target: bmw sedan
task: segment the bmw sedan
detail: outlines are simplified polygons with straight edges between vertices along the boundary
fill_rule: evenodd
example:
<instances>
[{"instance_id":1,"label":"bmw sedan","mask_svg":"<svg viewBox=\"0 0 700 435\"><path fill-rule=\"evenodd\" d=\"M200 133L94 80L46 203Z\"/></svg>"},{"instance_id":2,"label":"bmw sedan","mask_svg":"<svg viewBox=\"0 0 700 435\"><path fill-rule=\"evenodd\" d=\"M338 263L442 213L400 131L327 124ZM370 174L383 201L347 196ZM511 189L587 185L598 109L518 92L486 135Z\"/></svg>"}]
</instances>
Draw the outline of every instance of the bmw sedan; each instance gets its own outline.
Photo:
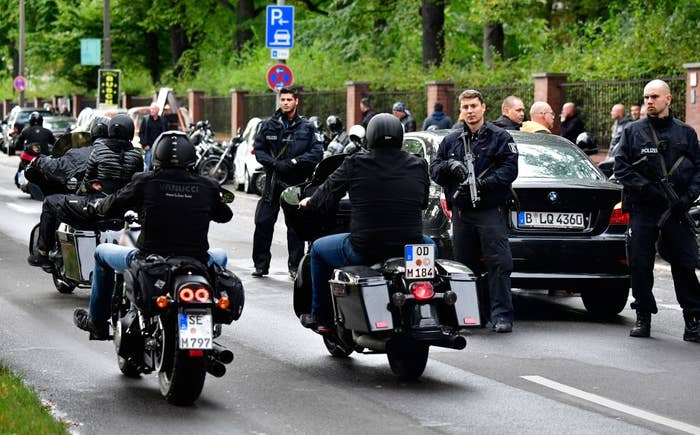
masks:
<instances>
[{"instance_id":1,"label":"bmw sedan","mask_svg":"<svg viewBox=\"0 0 700 435\"><path fill-rule=\"evenodd\" d=\"M630 281L625 246L625 234L629 216L621 210L621 186L608 180L583 151L567 140L555 135L510 131L519 149L519 175L513 184L514 198L509 202L507 212L510 244L514 262L514 270L511 276L513 288L525 289L567 290L580 293L586 309L598 315L613 315L623 310L628 299ZM405 141L425 144L426 160L432 161L440 143L449 130L407 133Z\"/></svg>"}]
</instances>

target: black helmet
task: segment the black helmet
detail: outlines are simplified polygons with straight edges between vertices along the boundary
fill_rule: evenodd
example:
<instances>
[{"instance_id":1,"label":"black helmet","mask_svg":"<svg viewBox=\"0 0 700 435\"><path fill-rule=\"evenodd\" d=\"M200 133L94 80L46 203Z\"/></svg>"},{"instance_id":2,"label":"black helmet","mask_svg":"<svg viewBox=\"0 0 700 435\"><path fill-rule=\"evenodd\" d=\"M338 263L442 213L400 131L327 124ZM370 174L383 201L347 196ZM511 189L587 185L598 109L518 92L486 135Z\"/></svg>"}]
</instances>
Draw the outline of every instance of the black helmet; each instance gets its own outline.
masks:
<instances>
[{"instance_id":1,"label":"black helmet","mask_svg":"<svg viewBox=\"0 0 700 435\"><path fill-rule=\"evenodd\" d=\"M30 126L41 126L43 123L43 119L42 115L38 112L36 111L32 111L29 117L29 121L28 121Z\"/></svg>"},{"instance_id":2,"label":"black helmet","mask_svg":"<svg viewBox=\"0 0 700 435\"><path fill-rule=\"evenodd\" d=\"M343 128L343 124L339 117L338 117L334 115L330 115L326 120L326 124L329 130L333 133L337 133L341 132Z\"/></svg>"},{"instance_id":3,"label":"black helmet","mask_svg":"<svg viewBox=\"0 0 700 435\"><path fill-rule=\"evenodd\" d=\"M110 119L105 117L98 117L94 119L93 124L90 131L91 139L104 138L108 137L108 128Z\"/></svg>"},{"instance_id":4,"label":"black helmet","mask_svg":"<svg viewBox=\"0 0 700 435\"><path fill-rule=\"evenodd\" d=\"M190 169L194 167L197 159L195 148L185 133L173 130L161 133L155 141L152 152L152 163L154 168L175 168Z\"/></svg>"},{"instance_id":5,"label":"black helmet","mask_svg":"<svg viewBox=\"0 0 700 435\"><path fill-rule=\"evenodd\" d=\"M401 148L403 141L404 132L402 123L399 119L391 114L385 113L380 113L371 118L367 126L366 135L367 144L370 149L375 148Z\"/></svg>"},{"instance_id":6,"label":"black helmet","mask_svg":"<svg viewBox=\"0 0 700 435\"><path fill-rule=\"evenodd\" d=\"M594 136L590 133L586 132L582 132L577 136L576 140L576 144L582 149L590 149L596 147Z\"/></svg>"},{"instance_id":7,"label":"black helmet","mask_svg":"<svg viewBox=\"0 0 700 435\"><path fill-rule=\"evenodd\" d=\"M134 126L133 122L129 116L124 114L120 114L115 116L109 121L108 130L108 134L109 138L119 139L131 141L134 136Z\"/></svg>"},{"instance_id":8,"label":"black helmet","mask_svg":"<svg viewBox=\"0 0 700 435\"><path fill-rule=\"evenodd\" d=\"M314 127L317 131L321 131L322 125L320 118L317 116L312 116L308 118L308 120Z\"/></svg>"}]
</instances>

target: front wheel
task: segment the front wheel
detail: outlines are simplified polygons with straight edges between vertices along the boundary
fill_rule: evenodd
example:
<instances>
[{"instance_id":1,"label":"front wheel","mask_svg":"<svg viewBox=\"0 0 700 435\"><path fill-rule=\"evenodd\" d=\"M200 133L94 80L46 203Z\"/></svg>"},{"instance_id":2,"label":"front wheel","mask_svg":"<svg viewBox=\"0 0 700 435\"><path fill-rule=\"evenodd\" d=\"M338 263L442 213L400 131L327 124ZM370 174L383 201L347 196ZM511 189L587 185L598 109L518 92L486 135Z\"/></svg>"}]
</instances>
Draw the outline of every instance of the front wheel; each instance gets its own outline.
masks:
<instances>
[{"instance_id":1,"label":"front wheel","mask_svg":"<svg viewBox=\"0 0 700 435\"><path fill-rule=\"evenodd\" d=\"M343 343L333 334L323 336L324 345L325 345L328 351L333 357L338 357L340 358L347 357L354 352L354 348L347 345Z\"/></svg>"},{"instance_id":2,"label":"front wheel","mask_svg":"<svg viewBox=\"0 0 700 435\"><path fill-rule=\"evenodd\" d=\"M206 373L206 357L190 357L189 352L178 349L176 343L177 332L176 327L176 319L172 317L165 318L161 317L158 322L156 337L157 346L156 353L159 383L161 392L168 402L177 405L191 405L200 395L204 384Z\"/></svg>"},{"instance_id":3,"label":"front wheel","mask_svg":"<svg viewBox=\"0 0 700 435\"><path fill-rule=\"evenodd\" d=\"M610 317L619 314L625 307L628 301L629 287L626 283L607 286L599 286L595 289L584 290L581 294L582 300L585 307L591 314L601 317Z\"/></svg>"},{"instance_id":4,"label":"front wheel","mask_svg":"<svg viewBox=\"0 0 700 435\"><path fill-rule=\"evenodd\" d=\"M228 179L230 171L230 165L225 159L219 163L219 158L208 158L203 162L202 162L199 168L199 174L213 178L222 186ZM217 164L220 166L216 169Z\"/></svg>"},{"instance_id":5,"label":"front wheel","mask_svg":"<svg viewBox=\"0 0 700 435\"><path fill-rule=\"evenodd\" d=\"M429 352L429 346L417 343L406 343L405 345L387 349L387 356L392 372L396 375L405 380L411 380L416 379L422 375L425 369L427 363Z\"/></svg>"}]
</instances>

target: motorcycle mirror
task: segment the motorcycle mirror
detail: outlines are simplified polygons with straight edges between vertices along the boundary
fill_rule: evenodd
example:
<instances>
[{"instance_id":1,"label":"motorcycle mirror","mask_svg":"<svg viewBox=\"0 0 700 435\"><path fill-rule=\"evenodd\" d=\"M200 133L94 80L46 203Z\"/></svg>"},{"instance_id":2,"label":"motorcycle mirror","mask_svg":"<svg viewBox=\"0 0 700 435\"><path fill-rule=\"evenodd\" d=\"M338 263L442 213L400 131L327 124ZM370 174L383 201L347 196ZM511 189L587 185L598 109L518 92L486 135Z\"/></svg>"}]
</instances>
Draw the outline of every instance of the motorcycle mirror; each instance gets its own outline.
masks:
<instances>
[{"instance_id":1,"label":"motorcycle mirror","mask_svg":"<svg viewBox=\"0 0 700 435\"><path fill-rule=\"evenodd\" d=\"M291 186L285 189L284 189L281 195L281 199L286 203L293 206L298 206L300 201L301 191L300 187L296 186Z\"/></svg>"},{"instance_id":2,"label":"motorcycle mirror","mask_svg":"<svg viewBox=\"0 0 700 435\"><path fill-rule=\"evenodd\" d=\"M222 188L220 188L221 197L223 202L228 204L233 202L235 198L235 194L232 192L226 189Z\"/></svg>"}]
</instances>

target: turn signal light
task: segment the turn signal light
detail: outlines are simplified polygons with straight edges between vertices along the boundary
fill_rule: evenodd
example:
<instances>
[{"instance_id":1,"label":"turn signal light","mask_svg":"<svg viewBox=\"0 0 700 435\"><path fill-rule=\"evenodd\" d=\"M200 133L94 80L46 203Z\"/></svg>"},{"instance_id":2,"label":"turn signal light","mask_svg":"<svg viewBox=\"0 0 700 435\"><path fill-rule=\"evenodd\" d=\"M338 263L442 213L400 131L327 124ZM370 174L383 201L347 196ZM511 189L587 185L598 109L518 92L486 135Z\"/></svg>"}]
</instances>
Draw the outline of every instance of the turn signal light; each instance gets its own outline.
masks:
<instances>
[{"instance_id":1,"label":"turn signal light","mask_svg":"<svg viewBox=\"0 0 700 435\"><path fill-rule=\"evenodd\" d=\"M194 297L197 301L202 303L209 302L210 298L210 293L208 289L204 288L199 288L194 292Z\"/></svg>"},{"instance_id":2,"label":"turn signal light","mask_svg":"<svg viewBox=\"0 0 700 435\"><path fill-rule=\"evenodd\" d=\"M167 307L169 305L169 301L167 297L160 295L162 296L158 296L156 300L156 305L157 307L162 309Z\"/></svg>"},{"instance_id":3,"label":"turn signal light","mask_svg":"<svg viewBox=\"0 0 700 435\"><path fill-rule=\"evenodd\" d=\"M452 219L452 212L447 207L447 205L445 197L442 195L441 194L440 203L442 210L446 216L450 219Z\"/></svg>"},{"instance_id":4,"label":"turn signal light","mask_svg":"<svg viewBox=\"0 0 700 435\"><path fill-rule=\"evenodd\" d=\"M190 302L194 300L195 294L194 290L188 287L183 287L179 292L179 296L180 300L186 302Z\"/></svg>"},{"instance_id":5,"label":"turn signal light","mask_svg":"<svg viewBox=\"0 0 700 435\"><path fill-rule=\"evenodd\" d=\"M623 212L621 203L617 203L614 208L609 221L609 225L628 225L629 221L629 213Z\"/></svg>"},{"instance_id":6,"label":"turn signal light","mask_svg":"<svg viewBox=\"0 0 700 435\"><path fill-rule=\"evenodd\" d=\"M413 283L410 287L410 290L416 300L422 301L431 299L435 295L432 283L428 282L421 281Z\"/></svg>"},{"instance_id":7,"label":"turn signal light","mask_svg":"<svg viewBox=\"0 0 700 435\"><path fill-rule=\"evenodd\" d=\"M229 308L230 304L230 299L227 297L220 297L222 298L218 299L217 304L218 308L225 310Z\"/></svg>"}]
</instances>

